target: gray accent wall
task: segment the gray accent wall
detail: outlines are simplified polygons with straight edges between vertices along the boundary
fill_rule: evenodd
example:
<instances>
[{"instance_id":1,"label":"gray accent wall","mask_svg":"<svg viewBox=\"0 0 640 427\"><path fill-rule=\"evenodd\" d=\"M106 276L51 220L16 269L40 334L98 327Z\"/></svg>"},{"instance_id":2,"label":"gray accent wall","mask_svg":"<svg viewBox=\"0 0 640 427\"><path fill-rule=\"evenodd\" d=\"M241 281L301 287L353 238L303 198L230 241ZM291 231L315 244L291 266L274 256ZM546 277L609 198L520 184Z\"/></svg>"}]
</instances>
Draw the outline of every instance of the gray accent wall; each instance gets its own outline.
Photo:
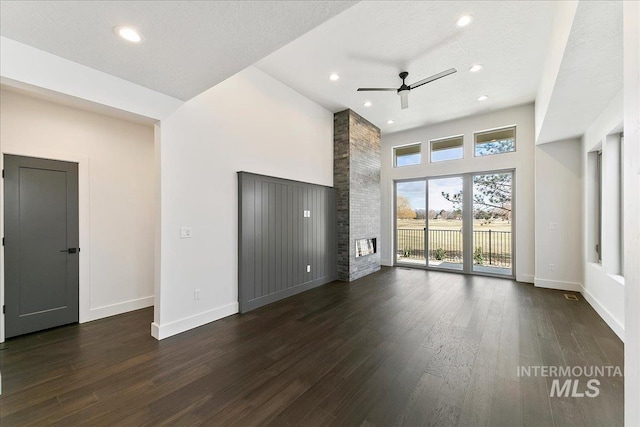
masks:
<instances>
[{"instance_id":1,"label":"gray accent wall","mask_svg":"<svg viewBox=\"0 0 640 427\"><path fill-rule=\"evenodd\" d=\"M350 109L334 114L334 185L337 191L337 231L338 235L337 274L339 280L351 281L380 270L380 253L355 258L355 240L366 238L376 238L380 247L380 177L381 165L380 154L381 146L380 129Z\"/></svg>"},{"instance_id":2,"label":"gray accent wall","mask_svg":"<svg viewBox=\"0 0 640 427\"><path fill-rule=\"evenodd\" d=\"M336 192L334 188L243 172L238 172L239 190L239 256L238 275L240 312L243 313L264 305L330 282L336 279Z\"/></svg>"}]
</instances>

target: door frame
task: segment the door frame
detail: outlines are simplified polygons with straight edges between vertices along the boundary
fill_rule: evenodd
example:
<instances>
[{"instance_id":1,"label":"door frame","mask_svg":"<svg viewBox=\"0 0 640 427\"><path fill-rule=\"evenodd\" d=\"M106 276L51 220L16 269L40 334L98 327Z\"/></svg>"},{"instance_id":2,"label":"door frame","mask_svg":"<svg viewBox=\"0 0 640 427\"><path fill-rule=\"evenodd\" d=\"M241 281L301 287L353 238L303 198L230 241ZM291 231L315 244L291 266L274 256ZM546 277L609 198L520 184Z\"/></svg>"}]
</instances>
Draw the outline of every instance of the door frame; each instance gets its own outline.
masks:
<instances>
[{"instance_id":1,"label":"door frame","mask_svg":"<svg viewBox=\"0 0 640 427\"><path fill-rule=\"evenodd\" d=\"M89 172L89 157L77 154L53 152L25 149L3 149L0 153L0 165L4 170L4 154L62 161L78 164L78 214L79 236L79 246L82 250L79 260L79 323L90 321L90 239ZM5 259L4 246L0 246L0 265L2 269L0 276L0 305L5 305L5 288L4 265ZM0 188L0 232L5 236L4 223L5 214L4 209L4 179ZM0 342L5 342L5 316L0 311Z\"/></svg>"},{"instance_id":2,"label":"door frame","mask_svg":"<svg viewBox=\"0 0 640 427\"><path fill-rule=\"evenodd\" d=\"M393 180L393 222L392 226L393 242L392 254L393 266L413 268L445 272L511 279L515 280L516 274L516 168L505 168L482 171L475 171L432 176L412 178L406 178ZM463 226L470 223L471 226L463 228L463 251L465 256L463 260L463 270L456 270L429 266L428 259L428 218L425 219L425 265L402 263L397 262L397 183L421 181L425 181L425 212L428 212L429 180L436 179L457 178L463 178ZM511 197L512 201L511 222L512 226L511 243L511 275L502 275L473 271L473 263L467 259L473 254L473 209L466 208L473 205L473 177L477 175L488 175L500 173L512 173L512 192Z\"/></svg>"}]
</instances>

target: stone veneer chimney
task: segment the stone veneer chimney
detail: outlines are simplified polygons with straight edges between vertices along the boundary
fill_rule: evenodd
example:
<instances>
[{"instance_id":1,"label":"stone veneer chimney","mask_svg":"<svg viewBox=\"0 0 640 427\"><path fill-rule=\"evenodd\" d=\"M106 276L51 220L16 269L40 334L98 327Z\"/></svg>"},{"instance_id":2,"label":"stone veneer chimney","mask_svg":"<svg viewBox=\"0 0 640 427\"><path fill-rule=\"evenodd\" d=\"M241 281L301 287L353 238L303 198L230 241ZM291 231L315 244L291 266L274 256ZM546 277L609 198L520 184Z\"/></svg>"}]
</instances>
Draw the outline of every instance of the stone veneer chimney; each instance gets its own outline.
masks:
<instances>
[{"instance_id":1,"label":"stone veneer chimney","mask_svg":"<svg viewBox=\"0 0 640 427\"><path fill-rule=\"evenodd\" d=\"M351 281L380 270L380 250L373 254L356 258L356 239L376 238L379 246L380 230L380 173L381 167L380 152L381 148L380 129L375 126L350 109L334 114L334 186L337 190L337 280Z\"/></svg>"}]
</instances>

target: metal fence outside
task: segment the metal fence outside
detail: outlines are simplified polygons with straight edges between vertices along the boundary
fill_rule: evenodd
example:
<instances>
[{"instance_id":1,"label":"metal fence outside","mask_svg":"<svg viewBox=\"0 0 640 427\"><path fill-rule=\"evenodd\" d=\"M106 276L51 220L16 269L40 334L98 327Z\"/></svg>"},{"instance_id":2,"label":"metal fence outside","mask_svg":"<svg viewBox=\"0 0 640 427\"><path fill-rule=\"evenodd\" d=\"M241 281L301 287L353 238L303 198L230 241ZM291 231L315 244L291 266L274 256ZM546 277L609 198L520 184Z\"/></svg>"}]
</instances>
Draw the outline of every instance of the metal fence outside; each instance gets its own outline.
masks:
<instances>
[{"instance_id":1,"label":"metal fence outside","mask_svg":"<svg viewBox=\"0 0 640 427\"><path fill-rule=\"evenodd\" d=\"M474 264L502 267L511 267L512 253L511 231L473 230L473 252ZM428 256L429 260L433 260L458 263L462 263L463 251L463 234L461 229L453 230L434 229L429 231L429 250ZM420 260L425 260L425 230L417 229L397 229L397 255L400 258Z\"/></svg>"}]
</instances>

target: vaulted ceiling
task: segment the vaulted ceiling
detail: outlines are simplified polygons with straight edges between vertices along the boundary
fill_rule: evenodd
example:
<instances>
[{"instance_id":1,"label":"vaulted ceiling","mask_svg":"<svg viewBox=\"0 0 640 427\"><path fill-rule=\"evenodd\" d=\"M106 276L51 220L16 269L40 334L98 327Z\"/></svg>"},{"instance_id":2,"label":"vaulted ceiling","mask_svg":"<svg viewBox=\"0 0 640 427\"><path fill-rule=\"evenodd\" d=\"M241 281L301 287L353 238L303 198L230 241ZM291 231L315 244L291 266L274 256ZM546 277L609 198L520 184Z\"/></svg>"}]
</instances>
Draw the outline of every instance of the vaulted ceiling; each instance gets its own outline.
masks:
<instances>
[{"instance_id":1,"label":"vaulted ceiling","mask_svg":"<svg viewBox=\"0 0 640 427\"><path fill-rule=\"evenodd\" d=\"M0 1L0 35L182 100L190 99L252 64L334 113L349 107L382 129L385 134L535 101L552 43L552 27L556 28L557 4L551 1L272 1ZM622 86L621 59L621 2L580 1L574 18L566 23L570 32L544 117L538 117L541 143L580 135ZM402 110L396 92L356 92L357 87L399 87L398 72L409 71L409 84L453 66L457 73L411 91L408 109ZM129 44L115 36L114 27L127 24L139 29L144 40L138 44ZM473 17L466 27L458 27L455 21L464 14ZM483 70L473 73L469 70L473 64L481 64ZM338 80L328 79L333 72L339 76ZM483 94L489 98L478 102Z\"/></svg>"},{"instance_id":2,"label":"vaulted ceiling","mask_svg":"<svg viewBox=\"0 0 640 427\"><path fill-rule=\"evenodd\" d=\"M374 2L359 3L258 62L256 66L332 111L351 108L386 132L393 132L534 101L549 41L553 12L553 2L538 1L404 2ZM457 73L411 91L408 110L401 110L399 96L393 92L356 93L358 87L398 87L401 83L398 72L409 71L408 84L452 67L457 68ZM465 13L472 16L472 22L462 29L456 25L456 20ZM484 68L473 74L468 69L474 64L482 64ZM336 73L341 77L336 81L329 81L330 73ZM489 96L485 102L476 100L483 95ZM365 108L364 101L370 101L372 105Z\"/></svg>"},{"instance_id":3,"label":"vaulted ceiling","mask_svg":"<svg viewBox=\"0 0 640 427\"><path fill-rule=\"evenodd\" d=\"M6 37L182 100L187 100L221 82L354 4L353 1L72 1L2 1L0 7L0 34ZM121 25L131 25L139 30L144 40L139 44L127 44L114 35L114 28Z\"/></svg>"}]
</instances>

